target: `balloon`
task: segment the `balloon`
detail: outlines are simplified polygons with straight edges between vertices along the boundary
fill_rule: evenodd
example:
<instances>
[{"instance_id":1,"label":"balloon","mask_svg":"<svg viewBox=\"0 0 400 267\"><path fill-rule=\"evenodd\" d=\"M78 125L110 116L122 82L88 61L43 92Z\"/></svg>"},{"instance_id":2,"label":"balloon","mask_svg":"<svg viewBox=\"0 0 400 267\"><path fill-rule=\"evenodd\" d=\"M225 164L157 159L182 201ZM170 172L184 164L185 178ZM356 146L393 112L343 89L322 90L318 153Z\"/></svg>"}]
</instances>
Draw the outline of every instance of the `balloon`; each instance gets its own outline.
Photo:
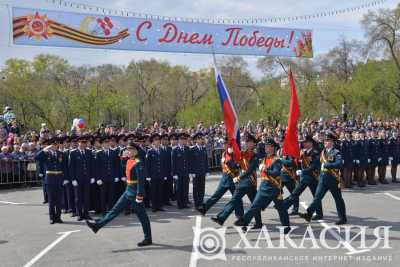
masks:
<instances>
[{"instance_id":1,"label":"balloon","mask_svg":"<svg viewBox=\"0 0 400 267\"><path fill-rule=\"evenodd\" d=\"M77 123L77 127L80 129L84 129L86 127L86 123L84 119L80 118Z\"/></svg>"}]
</instances>

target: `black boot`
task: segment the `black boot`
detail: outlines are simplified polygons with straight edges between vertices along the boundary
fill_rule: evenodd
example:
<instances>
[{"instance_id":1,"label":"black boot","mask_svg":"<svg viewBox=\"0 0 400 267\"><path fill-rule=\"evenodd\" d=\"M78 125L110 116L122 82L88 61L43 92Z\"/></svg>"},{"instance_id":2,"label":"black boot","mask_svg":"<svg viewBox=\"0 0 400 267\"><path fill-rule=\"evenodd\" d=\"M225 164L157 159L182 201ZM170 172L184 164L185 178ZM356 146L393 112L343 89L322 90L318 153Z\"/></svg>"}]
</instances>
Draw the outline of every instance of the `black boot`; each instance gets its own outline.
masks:
<instances>
[{"instance_id":1,"label":"black boot","mask_svg":"<svg viewBox=\"0 0 400 267\"><path fill-rule=\"evenodd\" d=\"M152 245L152 239L144 239L144 240L138 243L137 245L138 247L142 247Z\"/></svg>"},{"instance_id":2,"label":"black boot","mask_svg":"<svg viewBox=\"0 0 400 267\"><path fill-rule=\"evenodd\" d=\"M323 218L323 216L316 215L312 217L311 220L316 221L324 219Z\"/></svg>"},{"instance_id":3,"label":"black boot","mask_svg":"<svg viewBox=\"0 0 400 267\"><path fill-rule=\"evenodd\" d=\"M91 222L87 220L86 219L86 223L91 230L96 234L100 228L98 227L96 223Z\"/></svg>"},{"instance_id":4,"label":"black boot","mask_svg":"<svg viewBox=\"0 0 400 267\"><path fill-rule=\"evenodd\" d=\"M206 213L206 209L204 204L203 204L201 205L196 209L204 216Z\"/></svg>"},{"instance_id":5,"label":"black boot","mask_svg":"<svg viewBox=\"0 0 400 267\"><path fill-rule=\"evenodd\" d=\"M300 213L299 211L299 216L304 219L308 222L312 221L311 220L311 215L310 215L307 213Z\"/></svg>"},{"instance_id":6,"label":"black boot","mask_svg":"<svg viewBox=\"0 0 400 267\"><path fill-rule=\"evenodd\" d=\"M223 222L221 221L216 217L213 217L210 219L221 226L223 225Z\"/></svg>"},{"instance_id":7,"label":"black boot","mask_svg":"<svg viewBox=\"0 0 400 267\"><path fill-rule=\"evenodd\" d=\"M239 218L238 220L234 222L234 225L237 226L247 226L247 225L243 219L244 218Z\"/></svg>"},{"instance_id":8,"label":"black boot","mask_svg":"<svg viewBox=\"0 0 400 267\"><path fill-rule=\"evenodd\" d=\"M338 225L342 225L347 223L347 218L339 218L341 219L334 224Z\"/></svg>"}]
</instances>

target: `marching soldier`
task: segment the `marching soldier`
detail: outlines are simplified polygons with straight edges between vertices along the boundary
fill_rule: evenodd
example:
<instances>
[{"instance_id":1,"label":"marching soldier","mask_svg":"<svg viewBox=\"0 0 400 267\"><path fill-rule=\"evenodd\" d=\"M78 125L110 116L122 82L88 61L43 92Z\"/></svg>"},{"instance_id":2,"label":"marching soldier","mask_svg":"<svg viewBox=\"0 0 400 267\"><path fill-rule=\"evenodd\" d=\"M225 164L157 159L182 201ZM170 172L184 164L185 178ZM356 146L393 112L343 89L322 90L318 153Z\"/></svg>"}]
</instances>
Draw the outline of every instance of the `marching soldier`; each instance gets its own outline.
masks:
<instances>
[{"instance_id":1,"label":"marching soldier","mask_svg":"<svg viewBox=\"0 0 400 267\"><path fill-rule=\"evenodd\" d=\"M64 223L61 219L61 213L63 193L63 185L66 181L64 174L66 170L66 159L64 153L58 150L59 141L56 137L51 139L46 142L47 146L37 154L35 159L43 164L45 170L45 177L44 179L48 195L49 213L50 220L50 224L59 223Z\"/></svg>"},{"instance_id":2,"label":"marching soldier","mask_svg":"<svg viewBox=\"0 0 400 267\"><path fill-rule=\"evenodd\" d=\"M327 191L330 191L334 198L339 218L339 221L336 222L336 225L341 225L347 223L345 204L341 193L341 189L340 170L342 166L342 158L339 151L334 148L334 143L336 138L333 134L329 133L326 136L324 143L324 149L321 154L320 160L321 164L321 172L315 196L312 202L308 208L306 213L299 213L300 217L304 218L309 223L313 214L316 210L321 204L321 202Z\"/></svg>"},{"instance_id":3,"label":"marching soldier","mask_svg":"<svg viewBox=\"0 0 400 267\"><path fill-rule=\"evenodd\" d=\"M232 178L239 176L240 172L240 168L239 164L234 161L233 153L233 149L230 147L227 139L225 139L224 146L224 152L222 153L221 162L222 175L216 190L212 196L197 209L203 215L205 215L209 209L219 201L224 194L228 191L233 195L235 190L235 185ZM235 207L235 214L237 218L242 217L244 212L243 209L243 204L241 199L240 204Z\"/></svg>"},{"instance_id":4,"label":"marching soldier","mask_svg":"<svg viewBox=\"0 0 400 267\"><path fill-rule=\"evenodd\" d=\"M233 195L230 201L227 203L222 211L218 213L216 217L211 217L212 220L222 226L226 220L232 212L234 210L238 209L242 199L246 194L252 203L256 197L257 191L257 180L256 171L259 163L259 159L254 152L255 147L257 143L256 138L249 133L246 137L246 151L242 152L241 153L240 167L242 171L240 175L233 178L234 183L237 184ZM254 211L255 224L251 229L262 229L262 224L261 215L260 211Z\"/></svg>"},{"instance_id":5,"label":"marching soldier","mask_svg":"<svg viewBox=\"0 0 400 267\"><path fill-rule=\"evenodd\" d=\"M307 187L309 188L313 196L315 196L318 183L318 179L320 167L319 152L314 147L314 141L311 135L307 135L303 141L303 148L300 154L300 165L301 169L296 171L296 175L300 176L300 180L296 187L288 198L285 199L283 203L287 209L296 201ZM315 220L319 220L323 218L322 205L320 204L316 206L316 215L311 219Z\"/></svg>"},{"instance_id":6,"label":"marching soldier","mask_svg":"<svg viewBox=\"0 0 400 267\"><path fill-rule=\"evenodd\" d=\"M176 182L176 197L178 209L189 208L188 203L189 205L188 193L189 195L189 180L190 182L189 174L189 170L190 150L187 146L187 142L188 134L182 132L179 136L179 142L177 147L172 150L172 170L173 178Z\"/></svg>"},{"instance_id":7,"label":"marching soldier","mask_svg":"<svg viewBox=\"0 0 400 267\"><path fill-rule=\"evenodd\" d=\"M205 191L205 179L208 172L208 160L206 148L204 147L204 143L203 134L199 132L193 136L193 140L197 143L191 148L191 154L190 165L193 184L193 196L195 208L197 209L203 204Z\"/></svg>"},{"instance_id":8,"label":"marching soldier","mask_svg":"<svg viewBox=\"0 0 400 267\"><path fill-rule=\"evenodd\" d=\"M152 147L147 151L145 166L146 180L150 183L151 201L152 212L162 211L166 211L163 208L163 190L164 178L167 174L165 172L163 168L161 151L160 140L160 134L155 133L150 136L150 142L152 143Z\"/></svg>"},{"instance_id":9,"label":"marching soldier","mask_svg":"<svg viewBox=\"0 0 400 267\"><path fill-rule=\"evenodd\" d=\"M91 219L89 215L90 203L90 185L94 183L95 181L92 170L93 166L93 155L91 151L86 148L87 144L88 137L82 136L77 138L78 145L77 149L70 152L69 165L69 173L71 177L74 190L76 212L78 216L78 221L86 219Z\"/></svg>"},{"instance_id":10,"label":"marching soldier","mask_svg":"<svg viewBox=\"0 0 400 267\"><path fill-rule=\"evenodd\" d=\"M294 160L291 156L285 156L284 157L282 147L283 149L283 144L284 138L282 137L283 138L279 138L279 144L280 148L277 153L277 155L280 159L282 166L281 173L282 187L286 187L290 193L291 194L292 194L295 188L297 183L296 168L296 164ZM293 202L293 209L290 215L296 215L298 214L299 206L299 200L297 197Z\"/></svg>"},{"instance_id":11,"label":"marching soldier","mask_svg":"<svg viewBox=\"0 0 400 267\"><path fill-rule=\"evenodd\" d=\"M87 220L86 222L95 234L123 211L128 203L130 202L142 226L144 234L144 240L138 243L139 247L151 245L152 243L152 239L150 222L143 203L144 191L144 166L138 152L141 150L140 146L129 140L127 147L129 160L127 162L126 169L127 185L125 191L111 210L102 218L93 222Z\"/></svg>"},{"instance_id":12,"label":"marching soldier","mask_svg":"<svg viewBox=\"0 0 400 267\"><path fill-rule=\"evenodd\" d=\"M284 233L287 234L290 230L289 215L282 202L282 186L281 175L282 163L280 159L276 154L276 150L278 146L273 139L266 140L265 147L266 156L262 161L259 167L261 175L261 183L254 200L251 205L242 218L238 219L234 224L237 226L242 226L247 227L252 218L268 207L269 204L273 201L278 212L282 226L285 226Z\"/></svg>"}]
</instances>

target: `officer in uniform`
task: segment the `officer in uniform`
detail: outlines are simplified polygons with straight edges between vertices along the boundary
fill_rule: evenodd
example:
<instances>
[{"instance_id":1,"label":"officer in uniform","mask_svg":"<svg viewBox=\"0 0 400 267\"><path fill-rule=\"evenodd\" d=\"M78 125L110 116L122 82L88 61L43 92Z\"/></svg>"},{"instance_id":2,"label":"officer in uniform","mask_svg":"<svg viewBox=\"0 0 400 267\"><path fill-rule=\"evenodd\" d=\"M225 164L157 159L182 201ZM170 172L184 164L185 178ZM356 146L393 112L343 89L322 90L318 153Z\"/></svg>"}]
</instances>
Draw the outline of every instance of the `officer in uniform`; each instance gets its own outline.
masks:
<instances>
[{"instance_id":1,"label":"officer in uniform","mask_svg":"<svg viewBox=\"0 0 400 267\"><path fill-rule=\"evenodd\" d=\"M236 185L235 191L230 201L227 203L222 211L218 213L216 217L211 217L212 220L222 226L226 220L232 212L234 210L238 209L242 199L246 194L252 203L257 193L257 178L256 171L259 163L259 159L258 154L253 153L257 143L256 138L250 134L247 134L246 139L246 151L241 152L240 167L242 171L240 175L233 178L233 180ZM261 212L255 210L254 216L255 220L255 224L251 229L258 229L262 228Z\"/></svg>"},{"instance_id":2,"label":"officer in uniform","mask_svg":"<svg viewBox=\"0 0 400 267\"><path fill-rule=\"evenodd\" d=\"M189 167L190 153L190 149L187 145L188 134L182 132L179 136L179 145L172 150L172 170L173 178L176 182L176 197L178 209L189 208L188 203L189 205L189 200L188 196L189 192L189 183L190 179L189 176L190 165Z\"/></svg>"},{"instance_id":3,"label":"officer in uniform","mask_svg":"<svg viewBox=\"0 0 400 267\"><path fill-rule=\"evenodd\" d=\"M64 153L58 150L58 145L59 141L56 137L51 139L46 142L47 146L36 155L35 159L43 164L45 170L45 179L44 179L48 195L49 213L50 220L50 224L59 223L64 223L61 219L61 213L63 193L63 185L66 180L64 174L66 170L66 159Z\"/></svg>"},{"instance_id":4,"label":"officer in uniform","mask_svg":"<svg viewBox=\"0 0 400 267\"><path fill-rule=\"evenodd\" d=\"M94 233L97 233L100 229L106 225L122 212L130 202L142 226L144 234L144 240L138 243L139 247L151 245L152 243L152 239L150 222L143 203L144 187L144 166L142 161L139 156L140 146L129 140L127 147L129 160L127 162L126 169L127 185L125 191L111 210L102 218L94 222L90 221L86 221L87 225L91 228Z\"/></svg>"},{"instance_id":5,"label":"officer in uniform","mask_svg":"<svg viewBox=\"0 0 400 267\"><path fill-rule=\"evenodd\" d=\"M81 136L77 138L78 148L70 152L69 165L69 172L72 183L74 190L76 212L78 216L78 221L85 219L90 219L89 213L90 203L90 185L94 183L95 179L93 176L93 155L91 151L86 148L87 144L88 136Z\"/></svg>"},{"instance_id":6,"label":"officer in uniform","mask_svg":"<svg viewBox=\"0 0 400 267\"><path fill-rule=\"evenodd\" d=\"M384 129L379 132L378 141L378 146L379 154L377 163L378 169L378 179L381 184L388 184L387 180L386 179L386 171L388 163L389 151L389 144L386 138L385 134L385 130Z\"/></svg>"},{"instance_id":7,"label":"officer in uniform","mask_svg":"<svg viewBox=\"0 0 400 267\"><path fill-rule=\"evenodd\" d=\"M280 159L282 166L281 174L282 186L287 188L290 193L291 194L292 194L298 182L297 180L296 171L297 166L294 160L291 156L283 155L283 145L284 137L282 137L278 139L280 143L279 144L280 148L277 153L277 155ZM299 210L299 200L298 198L293 200L293 209L290 215L297 215Z\"/></svg>"},{"instance_id":8,"label":"officer in uniform","mask_svg":"<svg viewBox=\"0 0 400 267\"><path fill-rule=\"evenodd\" d=\"M162 162L163 166L162 168L164 172L165 177L163 177L164 181L163 182L163 201L164 205L168 206L172 206L173 205L169 202L174 199L173 198L173 179L171 174L172 162L172 148L169 143L169 141L171 137L167 134L163 134L161 137L161 143L162 141L161 150Z\"/></svg>"},{"instance_id":9,"label":"officer in uniform","mask_svg":"<svg viewBox=\"0 0 400 267\"><path fill-rule=\"evenodd\" d=\"M353 154L354 178L357 183L359 187L365 187L365 182L364 175L367 165L368 151L368 147L366 142L364 139L365 131L361 129L355 133L355 139L353 143L353 149L352 147Z\"/></svg>"},{"instance_id":10,"label":"officer in uniform","mask_svg":"<svg viewBox=\"0 0 400 267\"><path fill-rule=\"evenodd\" d=\"M237 226L242 226L246 227L254 216L267 208L272 201L275 203L275 207L278 211L282 226L285 226L284 233L286 234L290 231L289 216L287 210L283 205L282 200L282 186L281 175L282 163L280 159L276 154L276 150L278 146L273 139L268 139L265 143L265 151L266 155L259 167L261 175L261 181L259 189L255 198L250 207L246 212L243 217L238 219L234 224Z\"/></svg>"},{"instance_id":11,"label":"officer in uniform","mask_svg":"<svg viewBox=\"0 0 400 267\"><path fill-rule=\"evenodd\" d=\"M313 214L316 210L321 204L321 202L327 191L330 191L334 198L339 218L339 221L336 222L336 225L341 225L347 223L345 204L341 193L341 189L340 170L342 166L342 158L340 154L339 150L334 148L334 144L336 137L331 133L327 133L324 143L324 149L321 154L320 160L321 164L321 172L315 196L312 202L308 208L306 213L299 213L300 217L304 218L308 223L311 219Z\"/></svg>"},{"instance_id":12,"label":"officer in uniform","mask_svg":"<svg viewBox=\"0 0 400 267\"><path fill-rule=\"evenodd\" d=\"M225 139L224 146L224 152L222 153L221 162L222 175L216 190L213 195L198 208L198 211L204 216L210 208L216 204L228 190L233 196L235 189L235 185L232 178L239 176L240 172L240 168L239 164L235 162L233 154L233 149L230 147L227 139ZM235 207L235 214L237 218L242 217L244 212L243 209L243 204L241 199L240 204Z\"/></svg>"},{"instance_id":13,"label":"officer in uniform","mask_svg":"<svg viewBox=\"0 0 400 267\"><path fill-rule=\"evenodd\" d=\"M172 172L172 152L178 145L179 139L179 135L175 133L173 133L169 135L171 151L171 174L173 177ZM178 198L176 198L177 185L177 181L176 179L172 179L173 185L173 190L171 198L172 201L174 201Z\"/></svg>"},{"instance_id":14,"label":"officer in uniform","mask_svg":"<svg viewBox=\"0 0 400 267\"><path fill-rule=\"evenodd\" d=\"M390 139L389 138L390 155L390 159L389 157L391 168L392 183L398 183L397 178L397 170L400 159L400 139L399 139L397 130L394 130Z\"/></svg>"},{"instance_id":15,"label":"officer in uniform","mask_svg":"<svg viewBox=\"0 0 400 267\"><path fill-rule=\"evenodd\" d=\"M366 172L368 185L375 185L377 184L375 180L375 173L378 161L379 156L379 143L376 137L376 135L375 131L369 129L368 133L369 135L367 143L368 143L368 156L367 163L368 163Z\"/></svg>"},{"instance_id":16,"label":"officer in uniform","mask_svg":"<svg viewBox=\"0 0 400 267\"><path fill-rule=\"evenodd\" d=\"M48 196L46 188L45 177L45 169L43 163L44 162L36 161L37 169L37 173L39 178L40 177L42 181L43 199L43 204L47 204L48 202ZM42 146L46 144L47 144L47 140L43 140L45 139L41 140L40 141L40 142Z\"/></svg>"},{"instance_id":17,"label":"officer in uniform","mask_svg":"<svg viewBox=\"0 0 400 267\"><path fill-rule=\"evenodd\" d=\"M204 135L201 132L194 134L193 139L196 143L191 149L191 153L190 166L191 170L190 172L192 177L193 185L193 196L195 208L198 209L202 205L204 201L205 187L205 183L206 175L208 172L208 160L206 148L204 146L204 138L203 140Z\"/></svg>"},{"instance_id":18,"label":"officer in uniform","mask_svg":"<svg viewBox=\"0 0 400 267\"><path fill-rule=\"evenodd\" d=\"M152 144L151 148L147 152L145 164L145 169L146 179L150 184L151 198L150 196L152 211L155 212L160 211L164 211L163 206L163 190L164 178L167 174L165 172L163 168L160 141L160 135L157 133L153 133L150 138L150 141Z\"/></svg>"},{"instance_id":19,"label":"officer in uniform","mask_svg":"<svg viewBox=\"0 0 400 267\"><path fill-rule=\"evenodd\" d=\"M307 187L309 188L313 196L315 196L316 191L318 183L318 179L320 167L319 152L314 147L314 141L311 135L307 135L303 141L303 148L300 154L300 165L301 169L296 171L296 175L300 176L300 180L296 187L290 196L284 200L283 205L288 209L296 201ZM321 204L316 207L316 215L311 219L315 220L319 220L323 218L322 208Z\"/></svg>"},{"instance_id":20,"label":"officer in uniform","mask_svg":"<svg viewBox=\"0 0 400 267\"><path fill-rule=\"evenodd\" d=\"M343 174L344 184L345 188L351 188L353 184L352 185L353 162L354 158L353 151L354 142L353 142L350 130L346 129L345 132L345 136L344 140L341 141L341 147L340 145L341 154L343 157L344 164L343 165Z\"/></svg>"},{"instance_id":21,"label":"officer in uniform","mask_svg":"<svg viewBox=\"0 0 400 267\"><path fill-rule=\"evenodd\" d=\"M98 168L100 170L99 175L97 182L100 188L100 195L101 211L104 213L111 209L115 203L117 199L115 198L117 194L117 187L119 180L118 178L120 165L119 164L117 151L115 149L111 149L110 144L110 136L106 136L102 138L102 149L96 152L96 169Z\"/></svg>"}]
</instances>

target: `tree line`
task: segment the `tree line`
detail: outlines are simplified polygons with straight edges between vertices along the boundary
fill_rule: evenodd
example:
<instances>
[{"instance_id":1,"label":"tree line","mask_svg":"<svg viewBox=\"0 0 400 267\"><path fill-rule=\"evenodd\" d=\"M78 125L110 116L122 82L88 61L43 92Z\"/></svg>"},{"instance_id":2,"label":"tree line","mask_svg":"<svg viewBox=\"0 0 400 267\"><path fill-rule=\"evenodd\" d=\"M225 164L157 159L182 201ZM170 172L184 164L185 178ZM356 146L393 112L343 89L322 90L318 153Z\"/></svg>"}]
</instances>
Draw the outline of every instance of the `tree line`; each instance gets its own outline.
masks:
<instances>
[{"instance_id":1,"label":"tree line","mask_svg":"<svg viewBox=\"0 0 400 267\"><path fill-rule=\"evenodd\" d=\"M14 58L7 60L1 71L0 90L0 106L12 106L20 122L28 129L37 129L41 123L45 123L52 129L70 129L73 118L80 117L85 119L90 127L97 127L100 123L120 125L132 128L139 122L149 124L156 120L173 125L189 126L201 121L207 125L223 120L221 112L212 68L193 72L186 66L174 66L165 61L155 60L132 61L126 66L111 64L96 66L73 66L64 59L53 55L41 54L30 61ZM301 111L302 119L316 119L338 115L342 104L346 102L351 118L364 118L368 115L388 119L400 116L400 68L399 47L400 7L393 9L383 9L366 13L361 22L367 38L365 42L342 38L335 47L328 52L313 59L282 59L271 57L259 58L256 67L263 72L263 79L257 80L251 76L248 64L242 57L225 57L217 63L242 122L261 119L271 123L286 124L289 102L288 80L284 70L291 66L295 76Z\"/></svg>"}]
</instances>

